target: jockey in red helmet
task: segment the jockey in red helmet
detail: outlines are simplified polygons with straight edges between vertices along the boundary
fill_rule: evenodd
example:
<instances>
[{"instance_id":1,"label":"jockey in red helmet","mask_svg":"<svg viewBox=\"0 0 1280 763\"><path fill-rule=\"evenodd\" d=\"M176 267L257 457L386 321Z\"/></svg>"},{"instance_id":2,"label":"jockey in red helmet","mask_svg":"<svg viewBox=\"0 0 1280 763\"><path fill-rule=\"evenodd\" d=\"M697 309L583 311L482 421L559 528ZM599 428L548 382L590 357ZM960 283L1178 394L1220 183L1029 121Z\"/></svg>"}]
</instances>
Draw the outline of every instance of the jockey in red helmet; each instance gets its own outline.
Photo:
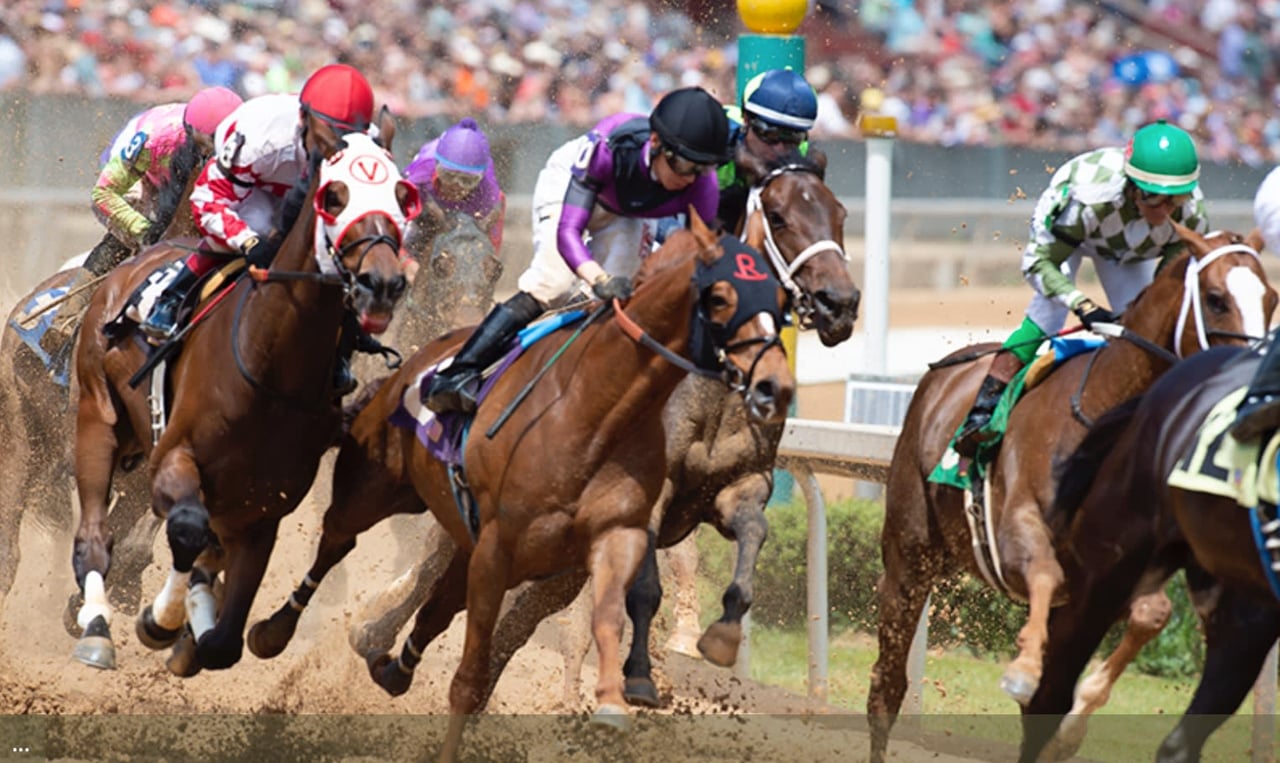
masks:
<instances>
[{"instance_id":1,"label":"jockey in red helmet","mask_svg":"<svg viewBox=\"0 0 1280 763\"><path fill-rule=\"evenodd\" d=\"M177 310L185 294L199 277L225 261L225 254L241 253L254 265L266 268L293 220L285 220L281 230L273 229L288 192L302 181L308 165L308 131L315 128L316 121L328 124L340 135L349 132L368 132L373 118L373 89L357 70L343 63L321 67L308 79L299 95L273 94L253 98L236 108L220 125L214 140L214 159L206 165L191 194L192 215L203 238L200 249L176 268L141 327L146 334L160 338L171 336L175 328Z\"/></svg>"}]
</instances>

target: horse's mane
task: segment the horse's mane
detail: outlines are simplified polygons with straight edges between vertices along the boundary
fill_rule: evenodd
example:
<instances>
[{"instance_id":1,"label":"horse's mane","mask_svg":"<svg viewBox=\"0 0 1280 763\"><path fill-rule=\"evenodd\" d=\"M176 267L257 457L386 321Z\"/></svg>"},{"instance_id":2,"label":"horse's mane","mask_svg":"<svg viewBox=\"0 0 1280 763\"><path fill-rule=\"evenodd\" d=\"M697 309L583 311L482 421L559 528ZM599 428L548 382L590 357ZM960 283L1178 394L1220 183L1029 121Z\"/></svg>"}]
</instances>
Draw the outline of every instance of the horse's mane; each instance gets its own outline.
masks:
<instances>
[{"instance_id":1,"label":"horse's mane","mask_svg":"<svg viewBox=\"0 0 1280 763\"><path fill-rule=\"evenodd\" d=\"M751 155L742 144L736 148L736 161L746 172L745 174L749 182L753 183L775 170L788 166L798 166L804 170L812 173L825 182L825 161L821 162L817 160L820 155L824 160L826 155L811 146L808 155L801 154L798 147L791 147L778 155L767 159Z\"/></svg>"},{"instance_id":2,"label":"horse's mane","mask_svg":"<svg viewBox=\"0 0 1280 763\"><path fill-rule=\"evenodd\" d=\"M634 285L638 287L658 274L667 270L687 263L693 255L700 251L701 247L694 233L687 229L680 229L671 233L661 247L647 256L634 277ZM686 236L691 243L686 246L680 244Z\"/></svg>"},{"instance_id":3,"label":"horse's mane","mask_svg":"<svg viewBox=\"0 0 1280 763\"><path fill-rule=\"evenodd\" d=\"M189 182L194 174L201 170L206 157L197 141L188 138L171 157L169 167L169 178L157 191L156 218L143 240L143 244L148 246L157 242L170 226L180 205L187 200Z\"/></svg>"},{"instance_id":4,"label":"horse's mane","mask_svg":"<svg viewBox=\"0 0 1280 763\"><path fill-rule=\"evenodd\" d=\"M1121 325L1127 325L1127 316L1131 314L1133 306L1139 305L1149 291L1165 278L1166 274L1180 284L1184 281L1187 267L1193 255L1192 251L1189 246L1172 259L1162 263L1158 268L1151 282L1140 290L1132 299L1129 306L1121 317Z\"/></svg>"},{"instance_id":5,"label":"horse's mane","mask_svg":"<svg viewBox=\"0 0 1280 763\"><path fill-rule=\"evenodd\" d=\"M1067 526L1087 495L1101 466L1109 455L1117 439L1134 416L1143 397L1138 395L1110 409L1100 417L1087 433L1084 439L1068 459L1055 469L1057 488L1052 508L1049 514Z\"/></svg>"},{"instance_id":6,"label":"horse's mane","mask_svg":"<svg viewBox=\"0 0 1280 763\"><path fill-rule=\"evenodd\" d=\"M276 228L282 239L288 234L297 220L309 196L314 181L318 180L320 166L323 161L323 156L318 151L308 156L308 171L301 174L299 178L286 194L276 216L275 222Z\"/></svg>"}]
</instances>

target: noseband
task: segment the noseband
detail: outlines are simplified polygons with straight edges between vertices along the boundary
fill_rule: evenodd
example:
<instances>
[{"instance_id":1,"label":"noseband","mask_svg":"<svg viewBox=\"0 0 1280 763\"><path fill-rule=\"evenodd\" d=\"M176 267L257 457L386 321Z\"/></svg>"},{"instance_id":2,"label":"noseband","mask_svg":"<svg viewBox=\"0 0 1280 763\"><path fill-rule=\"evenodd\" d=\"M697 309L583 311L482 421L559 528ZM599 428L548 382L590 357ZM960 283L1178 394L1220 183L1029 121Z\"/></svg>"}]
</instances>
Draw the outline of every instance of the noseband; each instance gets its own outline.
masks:
<instances>
[{"instance_id":1,"label":"noseband","mask_svg":"<svg viewBox=\"0 0 1280 763\"><path fill-rule=\"evenodd\" d=\"M813 326L812 316L815 311L811 296L796 284L793 277L810 259L823 252L834 251L843 261L848 262L848 256L839 243L830 239L815 241L803 250L788 264L776 243L762 200L763 190L775 179L789 172L805 172L817 176L817 172L811 167L796 163L790 163L774 169L754 184L749 191L746 207L747 220L755 211L760 213L764 235L764 246L765 252L780 282L792 297L794 308L802 328L809 328Z\"/></svg>"}]
</instances>

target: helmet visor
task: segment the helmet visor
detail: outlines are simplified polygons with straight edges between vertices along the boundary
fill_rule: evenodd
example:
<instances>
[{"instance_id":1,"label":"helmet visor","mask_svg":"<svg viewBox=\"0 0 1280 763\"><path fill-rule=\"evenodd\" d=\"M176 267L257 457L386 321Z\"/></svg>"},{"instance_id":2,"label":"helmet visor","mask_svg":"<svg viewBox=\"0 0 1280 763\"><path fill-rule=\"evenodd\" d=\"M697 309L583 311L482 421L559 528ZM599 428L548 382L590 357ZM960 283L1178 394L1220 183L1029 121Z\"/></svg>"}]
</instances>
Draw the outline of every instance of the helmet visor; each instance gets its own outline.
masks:
<instances>
[{"instance_id":1,"label":"helmet visor","mask_svg":"<svg viewBox=\"0 0 1280 763\"><path fill-rule=\"evenodd\" d=\"M676 175L683 177L696 177L707 173L715 169L716 165L711 163L698 163L685 158L679 155L674 148L664 145L661 150L662 154L666 159L669 166Z\"/></svg>"},{"instance_id":2,"label":"helmet visor","mask_svg":"<svg viewBox=\"0 0 1280 763\"><path fill-rule=\"evenodd\" d=\"M1136 186L1138 193L1138 201L1141 205L1149 207L1158 207L1169 205L1176 207L1185 204L1191 197L1191 193L1176 194L1174 195L1153 193Z\"/></svg>"},{"instance_id":3,"label":"helmet visor","mask_svg":"<svg viewBox=\"0 0 1280 763\"><path fill-rule=\"evenodd\" d=\"M748 123L749 129L766 144L771 145L783 144L797 147L807 139L808 131L769 124L759 119L750 119Z\"/></svg>"}]
</instances>

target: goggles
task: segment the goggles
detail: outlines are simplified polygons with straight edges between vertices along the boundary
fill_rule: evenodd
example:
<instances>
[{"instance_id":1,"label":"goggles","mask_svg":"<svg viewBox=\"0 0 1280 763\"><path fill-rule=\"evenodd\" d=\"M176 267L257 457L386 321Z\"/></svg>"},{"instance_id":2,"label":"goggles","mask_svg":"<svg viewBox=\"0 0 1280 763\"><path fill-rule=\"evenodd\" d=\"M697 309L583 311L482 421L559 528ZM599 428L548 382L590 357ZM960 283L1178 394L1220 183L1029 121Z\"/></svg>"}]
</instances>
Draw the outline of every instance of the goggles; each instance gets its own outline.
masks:
<instances>
[{"instance_id":1,"label":"goggles","mask_svg":"<svg viewBox=\"0 0 1280 763\"><path fill-rule=\"evenodd\" d=\"M749 129L754 133L765 143L769 145L783 144L797 146L804 142L807 138L807 131L798 129L779 126L770 124L758 119L749 119L748 124Z\"/></svg>"},{"instance_id":2,"label":"goggles","mask_svg":"<svg viewBox=\"0 0 1280 763\"><path fill-rule=\"evenodd\" d=\"M1144 206L1151 207L1158 207L1172 203L1173 206L1180 206L1186 203L1191 197L1191 193L1186 193L1173 195L1153 193L1138 187L1138 202Z\"/></svg>"},{"instance_id":3,"label":"goggles","mask_svg":"<svg viewBox=\"0 0 1280 763\"><path fill-rule=\"evenodd\" d=\"M455 188L464 193L468 193L475 189L482 181L484 175L457 171L437 166L436 176L439 183Z\"/></svg>"},{"instance_id":4,"label":"goggles","mask_svg":"<svg viewBox=\"0 0 1280 763\"><path fill-rule=\"evenodd\" d=\"M694 162L679 155L673 148L664 145L661 149L661 153L665 157L670 168L679 177L696 177L707 173L715 169L716 164Z\"/></svg>"}]
</instances>

